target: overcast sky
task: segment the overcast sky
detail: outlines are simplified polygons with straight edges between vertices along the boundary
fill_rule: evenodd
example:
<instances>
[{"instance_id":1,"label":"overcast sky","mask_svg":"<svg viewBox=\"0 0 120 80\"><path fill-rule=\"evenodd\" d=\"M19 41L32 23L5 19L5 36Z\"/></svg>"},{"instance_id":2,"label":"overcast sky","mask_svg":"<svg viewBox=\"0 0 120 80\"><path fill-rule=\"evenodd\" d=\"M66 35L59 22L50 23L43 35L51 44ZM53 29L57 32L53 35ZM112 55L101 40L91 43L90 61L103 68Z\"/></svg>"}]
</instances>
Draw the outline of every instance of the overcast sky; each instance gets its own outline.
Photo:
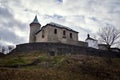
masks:
<instances>
[{"instance_id":1,"label":"overcast sky","mask_svg":"<svg viewBox=\"0 0 120 80\"><path fill-rule=\"evenodd\" d=\"M118 29L120 29L120 0L0 0L0 39L2 43L11 44L18 44L25 43L29 41L29 25L33 20L36 14L37 14L39 22L40 22L42 26L50 22L54 22L59 24L67 26L79 32L79 40L80 40L84 41L88 33L92 34L92 37L95 37L96 33L100 27L102 27L108 25L108 24L114 26Z\"/></svg>"}]
</instances>

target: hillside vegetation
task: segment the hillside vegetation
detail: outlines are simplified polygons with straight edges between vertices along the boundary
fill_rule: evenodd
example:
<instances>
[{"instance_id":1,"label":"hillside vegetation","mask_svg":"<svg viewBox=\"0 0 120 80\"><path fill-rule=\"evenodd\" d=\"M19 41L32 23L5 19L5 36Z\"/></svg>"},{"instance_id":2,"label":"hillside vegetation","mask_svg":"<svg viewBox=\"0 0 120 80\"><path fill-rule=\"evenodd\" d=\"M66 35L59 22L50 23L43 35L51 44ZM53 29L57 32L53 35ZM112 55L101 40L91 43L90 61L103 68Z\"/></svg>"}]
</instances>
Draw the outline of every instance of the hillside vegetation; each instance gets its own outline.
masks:
<instances>
[{"instance_id":1,"label":"hillside vegetation","mask_svg":"<svg viewBox=\"0 0 120 80\"><path fill-rule=\"evenodd\" d=\"M20 53L8 55L1 57L0 58L0 80L120 80L120 58L111 58L101 57L82 55L72 55L54 56L47 56L43 53L36 52L33 52L29 53Z\"/></svg>"}]
</instances>

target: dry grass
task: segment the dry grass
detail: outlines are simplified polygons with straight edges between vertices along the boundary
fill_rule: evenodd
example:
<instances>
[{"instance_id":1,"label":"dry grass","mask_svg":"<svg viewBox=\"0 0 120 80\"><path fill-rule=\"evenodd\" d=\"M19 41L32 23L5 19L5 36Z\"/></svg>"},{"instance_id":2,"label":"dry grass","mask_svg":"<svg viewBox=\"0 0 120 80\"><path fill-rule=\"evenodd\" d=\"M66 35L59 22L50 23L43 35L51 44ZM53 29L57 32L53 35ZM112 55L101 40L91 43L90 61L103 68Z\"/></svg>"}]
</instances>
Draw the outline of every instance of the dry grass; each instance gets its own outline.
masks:
<instances>
[{"instance_id":1,"label":"dry grass","mask_svg":"<svg viewBox=\"0 0 120 80\"><path fill-rule=\"evenodd\" d=\"M23 66L21 66L18 68L1 67L0 70L0 80L120 80L120 58L113 58L97 57L93 56L79 55L61 56L56 56L52 57L44 55L32 53L33 54L25 54L13 55L9 55L0 59L0 65L8 65L9 63L9 66L17 64L21 65L22 60L24 65L29 63L33 63L34 62L35 64ZM4 63L10 60L13 59L13 62L4 64ZM19 60L17 61L19 62L14 62L15 59Z\"/></svg>"}]
</instances>

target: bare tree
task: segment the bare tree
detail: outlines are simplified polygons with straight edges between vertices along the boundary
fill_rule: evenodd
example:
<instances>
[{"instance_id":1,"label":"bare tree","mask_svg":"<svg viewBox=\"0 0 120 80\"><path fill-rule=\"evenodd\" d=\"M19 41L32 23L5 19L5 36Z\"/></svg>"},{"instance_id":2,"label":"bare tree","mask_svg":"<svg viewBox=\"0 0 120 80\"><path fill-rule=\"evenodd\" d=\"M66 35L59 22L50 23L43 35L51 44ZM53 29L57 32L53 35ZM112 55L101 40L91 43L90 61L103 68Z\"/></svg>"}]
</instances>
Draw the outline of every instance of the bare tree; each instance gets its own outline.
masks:
<instances>
[{"instance_id":1,"label":"bare tree","mask_svg":"<svg viewBox=\"0 0 120 80\"><path fill-rule=\"evenodd\" d=\"M101 42L106 44L109 50L111 47L111 46L118 45L120 42L120 31L117 30L114 26L108 25L105 27L100 28L98 35L99 35L100 39Z\"/></svg>"}]
</instances>

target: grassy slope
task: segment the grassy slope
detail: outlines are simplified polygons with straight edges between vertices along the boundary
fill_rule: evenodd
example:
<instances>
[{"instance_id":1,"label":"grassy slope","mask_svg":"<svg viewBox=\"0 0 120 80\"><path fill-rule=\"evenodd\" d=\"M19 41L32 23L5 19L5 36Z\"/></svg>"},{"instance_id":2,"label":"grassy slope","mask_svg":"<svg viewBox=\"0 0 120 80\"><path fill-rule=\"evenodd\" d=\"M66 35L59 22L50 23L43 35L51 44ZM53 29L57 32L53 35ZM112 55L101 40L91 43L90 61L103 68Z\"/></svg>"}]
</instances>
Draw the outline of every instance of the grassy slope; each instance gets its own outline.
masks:
<instances>
[{"instance_id":1,"label":"grassy slope","mask_svg":"<svg viewBox=\"0 0 120 80\"><path fill-rule=\"evenodd\" d=\"M0 67L0 80L120 80L120 58L113 58L109 59L109 58L100 57L81 55L57 56L52 57L44 55L45 54L40 54L36 52L31 52L33 53L25 54L23 53L14 55L10 55L3 57L0 58L0 66L8 66L12 68L4 67ZM15 68L16 66L17 64L17 68Z\"/></svg>"}]
</instances>

